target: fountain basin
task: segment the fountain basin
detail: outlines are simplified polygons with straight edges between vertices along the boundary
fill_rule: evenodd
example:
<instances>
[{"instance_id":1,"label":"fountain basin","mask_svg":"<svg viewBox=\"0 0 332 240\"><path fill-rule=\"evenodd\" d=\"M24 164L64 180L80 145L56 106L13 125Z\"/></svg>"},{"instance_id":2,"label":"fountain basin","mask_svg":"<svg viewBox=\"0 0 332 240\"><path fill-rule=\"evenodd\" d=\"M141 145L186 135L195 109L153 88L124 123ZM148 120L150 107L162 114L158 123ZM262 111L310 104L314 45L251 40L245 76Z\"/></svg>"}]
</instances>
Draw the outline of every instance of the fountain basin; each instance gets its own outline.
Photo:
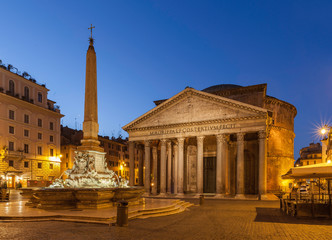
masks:
<instances>
[{"instance_id":1,"label":"fountain basin","mask_svg":"<svg viewBox=\"0 0 332 240\"><path fill-rule=\"evenodd\" d=\"M139 204L143 202L141 197L144 192L144 187L130 187L128 188L51 188L29 189L22 189L22 196L30 198L26 205L26 206L35 207L42 209L71 209L104 208L111 207L115 205L117 201L121 200L125 200L133 204Z\"/></svg>"}]
</instances>

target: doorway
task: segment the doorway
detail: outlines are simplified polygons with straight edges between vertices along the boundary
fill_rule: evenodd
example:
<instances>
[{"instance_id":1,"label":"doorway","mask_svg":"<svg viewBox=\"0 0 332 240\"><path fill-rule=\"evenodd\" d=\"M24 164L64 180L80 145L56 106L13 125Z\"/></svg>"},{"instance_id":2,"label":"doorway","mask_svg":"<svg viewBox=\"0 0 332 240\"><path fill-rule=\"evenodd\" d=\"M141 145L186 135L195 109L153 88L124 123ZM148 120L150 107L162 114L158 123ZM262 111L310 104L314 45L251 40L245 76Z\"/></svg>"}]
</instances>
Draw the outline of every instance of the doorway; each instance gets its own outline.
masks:
<instances>
[{"instance_id":1,"label":"doorway","mask_svg":"<svg viewBox=\"0 0 332 240\"><path fill-rule=\"evenodd\" d=\"M206 193L215 193L216 191L216 157L204 157L203 174L203 192Z\"/></svg>"}]
</instances>

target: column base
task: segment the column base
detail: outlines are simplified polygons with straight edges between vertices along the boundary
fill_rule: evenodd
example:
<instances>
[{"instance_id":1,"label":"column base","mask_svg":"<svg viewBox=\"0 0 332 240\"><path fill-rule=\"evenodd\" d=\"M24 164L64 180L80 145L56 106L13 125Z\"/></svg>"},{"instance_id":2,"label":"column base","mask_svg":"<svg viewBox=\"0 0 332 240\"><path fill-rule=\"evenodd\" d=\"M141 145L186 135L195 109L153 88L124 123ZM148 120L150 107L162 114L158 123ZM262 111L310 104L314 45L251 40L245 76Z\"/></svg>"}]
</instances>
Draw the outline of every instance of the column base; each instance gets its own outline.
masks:
<instances>
[{"instance_id":1,"label":"column base","mask_svg":"<svg viewBox=\"0 0 332 240\"><path fill-rule=\"evenodd\" d=\"M225 198L225 194L217 193L219 194L217 194L212 198L222 199L220 198Z\"/></svg>"},{"instance_id":2,"label":"column base","mask_svg":"<svg viewBox=\"0 0 332 240\"><path fill-rule=\"evenodd\" d=\"M245 195L243 194L236 194L235 197L235 199L246 199Z\"/></svg>"},{"instance_id":3,"label":"column base","mask_svg":"<svg viewBox=\"0 0 332 240\"><path fill-rule=\"evenodd\" d=\"M166 197L168 195L165 193L161 193L157 196L160 197Z\"/></svg>"},{"instance_id":4,"label":"column base","mask_svg":"<svg viewBox=\"0 0 332 240\"><path fill-rule=\"evenodd\" d=\"M143 197L149 197L151 194L149 192L145 192L142 196Z\"/></svg>"},{"instance_id":5,"label":"column base","mask_svg":"<svg viewBox=\"0 0 332 240\"><path fill-rule=\"evenodd\" d=\"M184 196L184 193L178 193L177 192L176 197L183 198L184 198L185 194Z\"/></svg>"}]
</instances>

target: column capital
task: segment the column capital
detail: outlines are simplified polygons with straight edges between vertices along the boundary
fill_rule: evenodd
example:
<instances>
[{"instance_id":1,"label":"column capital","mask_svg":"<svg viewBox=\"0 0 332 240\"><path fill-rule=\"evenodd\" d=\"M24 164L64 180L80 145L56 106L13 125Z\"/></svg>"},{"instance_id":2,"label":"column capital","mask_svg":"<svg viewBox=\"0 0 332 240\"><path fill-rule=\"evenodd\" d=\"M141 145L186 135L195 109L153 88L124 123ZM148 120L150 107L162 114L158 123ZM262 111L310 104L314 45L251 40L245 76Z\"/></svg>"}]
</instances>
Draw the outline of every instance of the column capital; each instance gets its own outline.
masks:
<instances>
[{"instance_id":1,"label":"column capital","mask_svg":"<svg viewBox=\"0 0 332 240\"><path fill-rule=\"evenodd\" d=\"M150 140L144 140L144 143L145 147L150 147L152 141Z\"/></svg>"},{"instance_id":2,"label":"column capital","mask_svg":"<svg viewBox=\"0 0 332 240\"><path fill-rule=\"evenodd\" d=\"M170 148L172 144L173 143L169 140L167 140L167 146Z\"/></svg>"},{"instance_id":3,"label":"column capital","mask_svg":"<svg viewBox=\"0 0 332 240\"><path fill-rule=\"evenodd\" d=\"M197 137L197 142L202 143L203 143L205 136L197 136L196 139Z\"/></svg>"},{"instance_id":4,"label":"column capital","mask_svg":"<svg viewBox=\"0 0 332 240\"><path fill-rule=\"evenodd\" d=\"M261 139L265 139L266 137L266 131L262 130L263 131L259 131L258 134L258 138Z\"/></svg>"},{"instance_id":5,"label":"column capital","mask_svg":"<svg viewBox=\"0 0 332 240\"><path fill-rule=\"evenodd\" d=\"M216 137L218 143L226 143L227 141L227 135L225 134L217 134Z\"/></svg>"},{"instance_id":6,"label":"column capital","mask_svg":"<svg viewBox=\"0 0 332 240\"><path fill-rule=\"evenodd\" d=\"M184 144L183 143L185 139L186 138L180 137L176 139L178 140L176 141L180 144Z\"/></svg>"},{"instance_id":7,"label":"column capital","mask_svg":"<svg viewBox=\"0 0 332 240\"><path fill-rule=\"evenodd\" d=\"M167 139L160 139L161 145L166 145Z\"/></svg>"},{"instance_id":8,"label":"column capital","mask_svg":"<svg viewBox=\"0 0 332 240\"><path fill-rule=\"evenodd\" d=\"M237 141L239 142L240 141L244 141L244 139L245 133L241 132L239 133L237 133Z\"/></svg>"}]
</instances>

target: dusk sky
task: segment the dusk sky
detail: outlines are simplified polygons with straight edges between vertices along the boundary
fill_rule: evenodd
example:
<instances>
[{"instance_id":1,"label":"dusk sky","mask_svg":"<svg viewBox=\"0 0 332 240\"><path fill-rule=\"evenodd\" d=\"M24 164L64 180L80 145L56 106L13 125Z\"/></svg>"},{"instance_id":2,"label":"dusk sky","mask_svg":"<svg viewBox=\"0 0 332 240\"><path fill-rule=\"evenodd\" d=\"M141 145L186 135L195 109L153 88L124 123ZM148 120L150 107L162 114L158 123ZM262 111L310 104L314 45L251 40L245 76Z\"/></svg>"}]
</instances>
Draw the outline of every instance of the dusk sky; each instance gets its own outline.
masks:
<instances>
[{"instance_id":1,"label":"dusk sky","mask_svg":"<svg viewBox=\"0 0 332 240\"><path fill-rule=\"evenodd\" d=\"M65 116L62 120L63 125L81 128L83 120L85 70L86 54L90 32L88 28L92 23L95 28L93 34L97 56L97 67L100 135L128 135L120 128L154 107L153 100L169 98L181 91L187 86L200 90L213 85L222 84L236 84L244 86L267 83L267 94L293 104L297 109L298 113L295 119L295 157L297 159L299 150L313 141L318 142L319 138L315 136L316 126L324 122L332 124L332 1L145 1L141 0L107 1L33 1L2 1L1 6L1 20L0 58L4 64L11 64L22 72L26 71L40 83L45 83L50 90L49 99L56 101Z\"/></svg>"}]
</instances>

